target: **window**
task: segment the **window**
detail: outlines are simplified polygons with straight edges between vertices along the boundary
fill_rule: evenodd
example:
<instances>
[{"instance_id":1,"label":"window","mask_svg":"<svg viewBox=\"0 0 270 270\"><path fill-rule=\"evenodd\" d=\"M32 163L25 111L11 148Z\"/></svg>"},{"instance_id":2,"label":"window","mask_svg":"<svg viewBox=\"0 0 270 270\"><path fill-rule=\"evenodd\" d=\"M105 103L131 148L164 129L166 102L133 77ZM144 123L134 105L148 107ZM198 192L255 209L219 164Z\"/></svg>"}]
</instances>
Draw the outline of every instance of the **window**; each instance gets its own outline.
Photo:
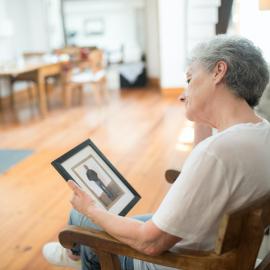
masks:
<instances>
[{"instance_id":1,"label":"window","mask_svg":"<svg viewBox=\"0 0 270 270\"><path fill-rule=\"evenodd\" d=\"M228 30L229 33L237 33L251 40L258 46L262 49L265 58L270 64L270 40L267 36L268 29L270 24L270 10L265 10L263 11L259 10L259 0L235 0L234 5L232 11L232 21L230 26Z\"/></svg>"}]
</instances>

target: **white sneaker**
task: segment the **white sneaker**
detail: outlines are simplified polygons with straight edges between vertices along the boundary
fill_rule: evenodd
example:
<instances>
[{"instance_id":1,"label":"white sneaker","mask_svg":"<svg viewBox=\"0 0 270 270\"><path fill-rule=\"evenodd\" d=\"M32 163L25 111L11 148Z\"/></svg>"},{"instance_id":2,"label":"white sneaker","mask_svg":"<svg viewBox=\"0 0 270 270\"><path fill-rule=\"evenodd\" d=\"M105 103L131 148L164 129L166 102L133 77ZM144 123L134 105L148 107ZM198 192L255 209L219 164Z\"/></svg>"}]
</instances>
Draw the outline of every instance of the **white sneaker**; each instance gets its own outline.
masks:
<instances>
[{"instance_id":1,"label":"white sneaker","mask_svg":"<svg viewBox=\"0 0 270 270\"><path fill-rule=\"evenodd\" d=\"M80 270L81 268L81 262L80 260L76 261L69 258L67 252L67 250L58 242L52 242L44 245L43 248L42 252L45 259L50 263L57 266L68 267Z\"/></svg>"}]
</instances>

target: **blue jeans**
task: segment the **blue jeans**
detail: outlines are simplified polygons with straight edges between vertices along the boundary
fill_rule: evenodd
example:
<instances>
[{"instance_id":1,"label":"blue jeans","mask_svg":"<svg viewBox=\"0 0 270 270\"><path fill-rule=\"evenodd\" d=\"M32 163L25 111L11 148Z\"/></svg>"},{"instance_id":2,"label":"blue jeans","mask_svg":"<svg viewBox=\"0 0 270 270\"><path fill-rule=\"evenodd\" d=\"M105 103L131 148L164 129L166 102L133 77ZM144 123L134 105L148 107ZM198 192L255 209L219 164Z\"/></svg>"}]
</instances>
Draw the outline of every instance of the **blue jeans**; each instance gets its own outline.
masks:
<instances>
[{"instance_id":1,"label":"blue jeans","mask_svg":"<svg viewBox=\"0 0 270 270\"><path fill-rule=\"evenodd\" d=\"M97 257L93 251L88 247L83 245L76 245L75 247L71 249L72 253L75 255L80 255L82 264L82 270L100 270L100 265ZM82 227L87 228L93 228L98 230L102 230L102 228L101 228L92 222L86 217L74 209L73 208L70 214L70 215L68 224ZM121 267L122 270L134 270L133 259L129 257L123 256L119 256L120 263ZM145 222L150 219L151 219L152 215L144 215L140 216L137 216L133 218L144 222Z\"/></svg>"}]
</instances>

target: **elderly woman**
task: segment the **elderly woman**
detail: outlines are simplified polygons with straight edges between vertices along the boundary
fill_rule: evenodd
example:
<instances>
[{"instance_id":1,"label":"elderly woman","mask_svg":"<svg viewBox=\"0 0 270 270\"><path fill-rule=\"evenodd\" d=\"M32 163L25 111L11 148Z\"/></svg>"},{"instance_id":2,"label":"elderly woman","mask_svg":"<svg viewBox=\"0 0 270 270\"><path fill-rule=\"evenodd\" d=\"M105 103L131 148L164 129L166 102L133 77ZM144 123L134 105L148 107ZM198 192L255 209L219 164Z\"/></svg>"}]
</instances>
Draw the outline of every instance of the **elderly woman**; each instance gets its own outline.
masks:
<instances>
[{"instance_id":1,"label":"elderly woman","mask_svg":"<svg viewBox=\"0 0 270 270\"><path fill-rule=\"evenodd\" d=\"M73 182L69 180L69 185L74 193L71 203L76 210L71 213L70 224L86 226L98 226L117 239L143 253L151 255L159 254L168 249L181 247L205 250L212 249L220 218L226 212L239 207L261 196L270 191L270 123L254 114L253 108L258 102L269 80L267 65L260 52L249 40L240 37L218 36L211 40L196 47L193 52L187 74L188 89L183 99L185 103L187 119L204 126L204 134L209 131L205 126L217 129L218 133L200 142L193 150L186 161L179 176L155 213L145 222L138 220L114 215L96 206L90 196L85 193ZM67 252L57 244L46 244L43 255L51 262L60 265L79 267L79 257L82 263L82 269L98 269L98 262L92 251L85 247L77 247L73 250ZM157 265L153 265L146 262L121 257L122 269L165 269Z\"/></svg>"}]
</instances>

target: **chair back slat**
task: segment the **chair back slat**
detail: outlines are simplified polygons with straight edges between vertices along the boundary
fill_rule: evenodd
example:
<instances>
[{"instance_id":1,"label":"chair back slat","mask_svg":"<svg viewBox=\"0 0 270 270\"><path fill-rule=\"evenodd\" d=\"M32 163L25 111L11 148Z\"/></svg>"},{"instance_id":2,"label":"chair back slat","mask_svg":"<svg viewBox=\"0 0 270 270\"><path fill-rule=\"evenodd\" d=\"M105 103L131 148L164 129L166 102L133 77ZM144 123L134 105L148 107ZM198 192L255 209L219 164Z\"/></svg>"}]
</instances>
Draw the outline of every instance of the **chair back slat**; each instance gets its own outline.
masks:
<instances>
[{"instance_id":1,"label":"chair back slat","mask_svg":"<svg viewBox=\"0 0 270 270\"><path fill-rule=\"evenodd\" d=\"M242 208L227 214L223 218L219 228L218 236L216 241L215 252L216 254L221 255L229 251L235 250L235 270L253 270L263 237L265 229L270 225L270 194L268 194L263 197Z\"/></svg>"},{"instance_id":2,"label":"chair back slat","mask_svg":"<svg viewBox=\"0 0 270 270\"><path fill-rule=\"evenodd\" d=\"M235 270L253 270L255 265L257 256L263 239L264 231L264 226L262 220L263 209L256 209L249 214L246 220L246 224L242 227L241 237L238 249L237 248L236 265Z\"/></svg>"},{"instance_id":3,"label":"chair back slat","mask_svg":"<svg viewBox=\"0 0 270 270\"><path fill-rule=\"evenodd\" d=\"M240 236L239 233L241 230L243 221L243 217L238 215L236 213L232 214L225 214L220 224L218 234L216 241L215 252L220 255L238 246L240 240Z\"/></svg>"},{"instance_id":4,"label":"chair back slat","mask_svg":"<svg viewBox=\"0 0 270 270\"><path fill-rule=\"evenodd\" d=\"M269 202L267 205L266 203L263 207L262 221L263 223L264 228L268 227L270 224L270 211Z\"/></svg>"}]
</instances>

